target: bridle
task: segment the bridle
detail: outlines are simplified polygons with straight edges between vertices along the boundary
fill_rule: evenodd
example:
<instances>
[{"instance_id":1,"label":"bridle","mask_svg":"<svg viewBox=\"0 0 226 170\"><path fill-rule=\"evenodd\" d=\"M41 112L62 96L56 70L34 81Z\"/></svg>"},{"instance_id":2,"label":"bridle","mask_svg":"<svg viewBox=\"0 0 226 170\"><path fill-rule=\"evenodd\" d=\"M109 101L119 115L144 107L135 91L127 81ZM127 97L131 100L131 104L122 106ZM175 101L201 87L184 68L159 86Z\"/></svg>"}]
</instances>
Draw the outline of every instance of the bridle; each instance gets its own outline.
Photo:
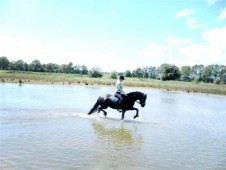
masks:
<instances>
[{"instance_id":1,"label":"bridle","mask_svg":"<svg viewBox=\"0 0 226 170\"><path fill-rule=\"evenodd\" d=\"M143 105L145 105L145 102L142 102L141 104L140 100L138 101L137 99L136 102L142 106Z\"/></svg>"},{"instance_id":2,"label":"bridle","mask_svg":"<svg viewBox=\"0 0 226 170\"><path fill-rule=\"evenodd\" d=\"M145 105L145 101L144 103L139 102L141 101L137 101L135 102L139 104L142 105L140 106Z\"/></svg>"}]
</instances>

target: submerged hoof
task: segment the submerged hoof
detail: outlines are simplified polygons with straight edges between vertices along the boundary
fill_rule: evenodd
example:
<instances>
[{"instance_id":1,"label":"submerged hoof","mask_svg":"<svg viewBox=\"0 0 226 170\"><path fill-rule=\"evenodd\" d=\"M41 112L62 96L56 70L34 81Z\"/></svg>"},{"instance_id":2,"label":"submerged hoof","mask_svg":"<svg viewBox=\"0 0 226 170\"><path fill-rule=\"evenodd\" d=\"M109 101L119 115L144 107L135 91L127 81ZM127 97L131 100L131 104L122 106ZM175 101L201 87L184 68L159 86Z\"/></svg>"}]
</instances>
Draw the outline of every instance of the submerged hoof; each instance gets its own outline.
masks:
<instances>
[{"instance_id":1,"label":"submerged hoof","mask_svg":"<svg viewBox=\"0 0 226 170\"><path fill-rule=\"evenodd\" d=\"M134 119L135 119L140 116L136 115L135 114Z\"/></svg>"}]
</instances>

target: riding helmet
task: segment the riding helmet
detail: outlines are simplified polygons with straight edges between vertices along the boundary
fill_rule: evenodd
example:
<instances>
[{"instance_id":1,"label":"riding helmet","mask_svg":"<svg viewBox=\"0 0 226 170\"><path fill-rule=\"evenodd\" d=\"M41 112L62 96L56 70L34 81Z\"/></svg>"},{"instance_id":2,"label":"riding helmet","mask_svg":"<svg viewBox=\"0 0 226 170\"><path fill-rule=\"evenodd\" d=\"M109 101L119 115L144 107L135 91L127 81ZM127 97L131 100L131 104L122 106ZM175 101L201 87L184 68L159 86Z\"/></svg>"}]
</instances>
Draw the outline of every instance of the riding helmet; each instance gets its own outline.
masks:
<instances>
[{"instance_id":1,"label":"riding helmet","mask_svg":"<svg viewBox=\"0 0 226 170\"><path fill-rule=\"evenodd\" d=\"M124 80L125 80L124 76L122 74L121 76L120 74L119 79Z\"/></svg>"}]
</instances>

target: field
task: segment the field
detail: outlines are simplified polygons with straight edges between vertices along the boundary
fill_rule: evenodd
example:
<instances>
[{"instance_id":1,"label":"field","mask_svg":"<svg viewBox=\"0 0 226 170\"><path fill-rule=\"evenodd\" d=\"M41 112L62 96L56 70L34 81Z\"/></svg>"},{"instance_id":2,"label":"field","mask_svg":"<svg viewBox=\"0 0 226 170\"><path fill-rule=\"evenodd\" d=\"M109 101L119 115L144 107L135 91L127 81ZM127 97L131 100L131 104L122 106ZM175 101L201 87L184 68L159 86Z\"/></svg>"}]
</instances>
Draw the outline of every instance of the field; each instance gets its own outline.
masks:
<instances>
[{"instance_id":1,"label":"field","mask_svg":"<svg viewBox=\"0 0 226 170\"><path fill-rule=\"evenodd\" d=\"M6 71L0 70L0 82L5 83L15 83L38 84L60 84L77 85L82 84L80 85L95 86L114 86L116 81L115 79L110 79L108 74L104 74L103 78L91 78L87 76L81 75L72 74L54 73L27 72L10 71ZM193 82L173 81L165 81L150 79L127 78L124 83L125 87L139 87L152 88L163 89L169 91L177 91L201 93L226 95L226 85L222 84L218 85L210 83L197 83Z\"/></svg>"}]
</instances>

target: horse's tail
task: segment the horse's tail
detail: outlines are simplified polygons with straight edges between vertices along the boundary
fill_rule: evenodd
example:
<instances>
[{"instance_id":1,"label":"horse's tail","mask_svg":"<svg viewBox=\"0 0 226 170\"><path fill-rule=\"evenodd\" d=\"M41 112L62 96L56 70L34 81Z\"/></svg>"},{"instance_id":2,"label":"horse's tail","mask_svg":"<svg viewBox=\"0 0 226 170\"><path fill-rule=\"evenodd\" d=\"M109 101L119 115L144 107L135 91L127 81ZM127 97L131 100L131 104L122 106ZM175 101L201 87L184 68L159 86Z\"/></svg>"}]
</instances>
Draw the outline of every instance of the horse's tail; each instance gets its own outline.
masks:
<instances>
[{"instance_id":1,"label":"horse's tail","mask_svg":"<svg viewBox=\"0 0 226 170\"><path fill-rule=\"evenodd\" d=\"M95 112L100 104L101 97L100 96L97 100L97 101L94 105L92 109L89 111L88 115L89 115Z\"/></svg>"}]
</instances>

